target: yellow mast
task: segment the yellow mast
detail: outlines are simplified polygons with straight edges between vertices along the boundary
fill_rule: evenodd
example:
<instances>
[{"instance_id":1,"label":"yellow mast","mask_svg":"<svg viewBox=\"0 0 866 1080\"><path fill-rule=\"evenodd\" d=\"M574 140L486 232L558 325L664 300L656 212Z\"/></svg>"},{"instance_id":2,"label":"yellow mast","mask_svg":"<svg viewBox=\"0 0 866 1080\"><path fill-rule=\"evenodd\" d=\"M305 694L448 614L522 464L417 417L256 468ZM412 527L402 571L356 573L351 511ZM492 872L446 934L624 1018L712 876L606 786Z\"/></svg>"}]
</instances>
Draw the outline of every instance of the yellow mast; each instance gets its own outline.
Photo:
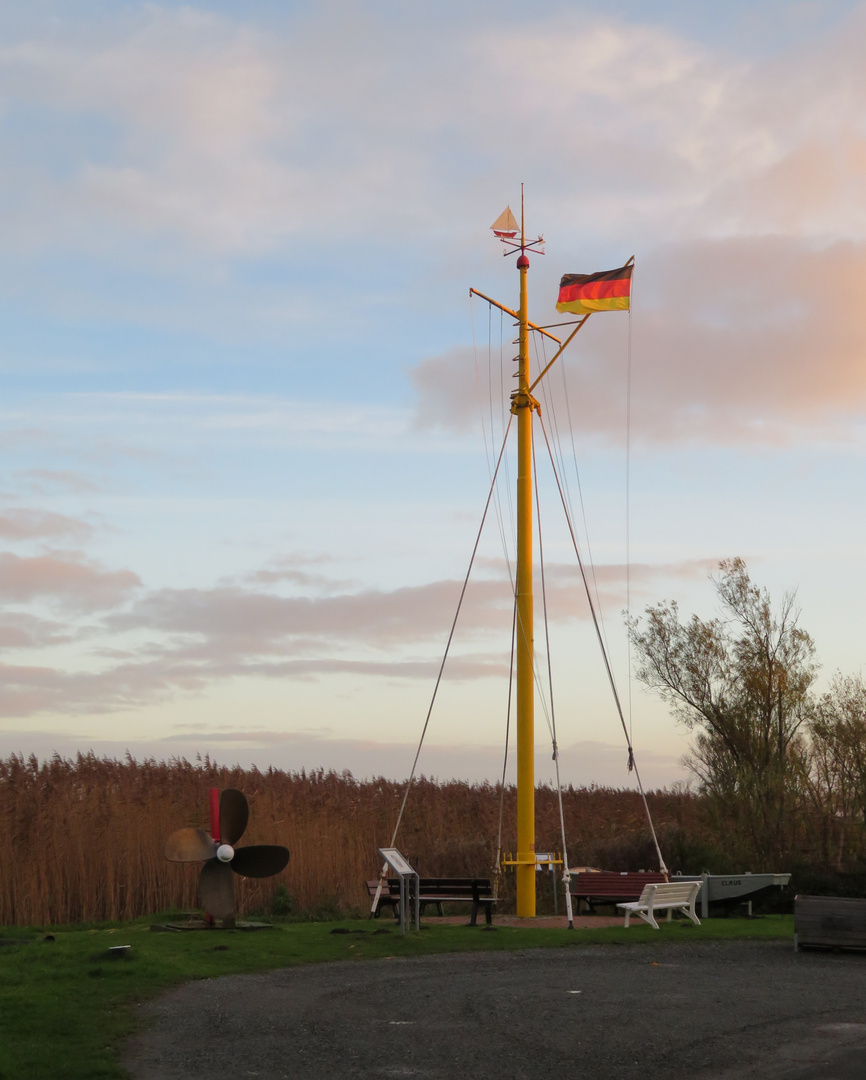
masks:
<instances>
[{"instance_id":1,"label":"yellow mast","mask_svg":"<svg viewBox=\"0 0 866 1080\"><path fill-rule=\"evenodd\" d=\"M505 865L516 866L516 908L518 917L534 917L536 909L534 738L534 642L533 615L532 412L541 407L531 393L531 385L528 337L530 328L561 345L559 338L529 321L527 275L529 264L526 250L539 250L544 238L526 243L523 185L521 185L520 240L516 240L516 224L508 208L492 226L495 234L511 249L504 254L520 251L517 264L520 277L519 308L516 312L474 289L470 291L515 318L518 326L518 388L512 395L511 410L517 419L518 441L516 600L517 618L516 667L517 787L517 853L513 859L503 860Z\"/></svg>"},{"instance_id":2,"label":"yellow mast","mask_svg":"<svg viewBox=\"0 0 866 1080\"><path fill-rule=\"evenodd\" d=\"M532 918L536 911L536 874L534 748L533 524L532 413L541 409L532 392L585 324L592 312L599 310L629 309L629 292L612 294L618 299L611 304L581 300L576 306L557 304L558 310L579 313L582 318L552 325L573 327L564 342L528 318L528 251L543 253L544 237L527 242L525 228L524 191L521 183L521 218L519 228L508 206L490 228L507 249L503 254L510 255L519 252L516 265L519 272L519 307L517 312L471 287L470 292L512 317L518 326L518 386L511 396L511 412L516 416L518 436L516 612L517 842L517 855L502 860L502 866L514 866L516 870L516 908L518 917ZM554 341L559 347L535 379L531 379L528 341L530 330ZM612 280L614 273L621 275L634 261L633 255L621 271L589 276L593 279ZM560 864L562 860L552 856L543 857L546 865ZM571 927L570 898L566 898Z\"/></svg>"},{"instance_id":3,"label":"yellow mast","mask_svg":"<svg viewBox=\"0 0 866 1080\"><path fill-rule=\"evenodd\" d=\"M543 236L526 243L523 188L521 184L520 241L516 241L516 225L508 208L492 226L495 234L511 249L504 254L520 253L516 263L520 277L518 310L514 311L474 289L469 291L515 318L518 326L518 388L512 395L511 410L517 420L518 442L516 605L517 611L516 674L517 778L517 856L502 863L516 867L516 910L519 917L532 918L536 912L535 795L534 766L534 645L533 612L532 414L541 407L531 392L588 318L581 319L564 344L546 329L531 322L528 317L528 250L542 252ZM556 342L560 348L535 381L531 380L528 340L530 329Z\"/></svg>"},{"instance_id":4,"label":"yellow mast","mask_svg":"<svg viewBox=\"0 0 866 1080\"><path fill-rule=\"evenodd\" d=\"M528 338L528 301L527 278L529 263L525 250L525 216L521 192L521 253L517 261L520 280L519 303L519 320L518 389L512 400L512 412L516 414L518 438L516 603L517 607L516 680L517 738L517 830L516 902L518 917L534 917L536 909L534 750L534 644L532 559L533 555L532 472L532 412L537 404L529 393L530 377Z\"/></svg>"}]
</instances>

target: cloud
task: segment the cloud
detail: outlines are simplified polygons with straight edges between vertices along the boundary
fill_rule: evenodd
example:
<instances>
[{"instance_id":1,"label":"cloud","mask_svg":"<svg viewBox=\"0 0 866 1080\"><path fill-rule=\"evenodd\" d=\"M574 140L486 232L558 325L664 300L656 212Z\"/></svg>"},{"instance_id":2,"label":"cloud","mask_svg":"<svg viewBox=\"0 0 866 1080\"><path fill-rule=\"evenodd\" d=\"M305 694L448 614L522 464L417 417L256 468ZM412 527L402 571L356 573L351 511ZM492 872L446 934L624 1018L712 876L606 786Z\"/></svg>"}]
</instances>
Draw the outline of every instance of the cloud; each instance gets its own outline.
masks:
<instances>
[{"instance_id":1,"label":"cloud","mask_svg":"<svg viewBox=\"0 0 866 1080\"><path fill-rule=\"evenodd\" d=\"M0 650L31 649L39 649L67 643L72 640L74 636L67 624L41 618L25 612L0 614Z\"/></svg>"},{"instance_id":2,"label":"cloud","mask_svg":"<svg viewBox=\"0 0 866 1080\"><path fill-rule=\"evenodd\" d=\"M286 114L269 110L277 69L264 36L190 7L173 12L150 5L135 17L110 20L108 34L86 25L65 40L42 34L10 44L0 53L7 99L73 115L94 114L107 122L108 139L96 140L100 153L84 138L85 159L75 161L73 183L58 185L67 226L58 240L83 239L84 220L76 225L69 211L76 201L86 216L140 228L183 233L201 245L244 249L254 234L257 244L293 206L291 172L260 152L261 143L272 140ZM46 175L36 194L43 197L53 181ZM97 242L109 239L103 232Z\"/></svg>"},{"instance_id":3,"label":"cloud","mask_svg":"<svg viewBox=\"0 0 866 1080\"><path fill-rule=\"evenodd\" d=\"M139 707L143 705L167 700L180 692L201 690L207 683L206 675L191 666L139 662L115 665L96 672L86 670L70 671L47 666L0 664L0 715L23 718L45 714L63 715L100 714Z\"/></svg>"},{"instance_id":4,"label":"cloud","mask_svg":"<svg viewBox=\"0 0 866 1080\"><path fill-rule=\"evenodd\" d=\"M333 557L324 554L292 553L273 559L267 566L246 575L243 579L244 584L255 586L272 586L284 582L298 588L306 588L318 590L350 589L355 583L348 579L337 580L322 573L311 570L310 567L322 567L335 561Z\"/></svg>"},{"instance_id":5,"label":"cloud","mask_svg":"<svg viewBox=\"0 0 866 1080\"><path fill-rule=\"evenodd\" d=\"M85 494L98 491L100 487L89 478L80 473L64 469L49 469L32 468L23 471L22 475L31 490L35 489L41 492L71 491L76 494Z\"/></svg>"},{"instance_id":6,"label":"cloud","mask_svg":"<svg viewBox=\"0 0 866 1080\"><path fill-rule=\"evenodd\" d=\"M80 496L89 490L68 464L86 457L121 477L121 456L172 462L172 484L196 452L214 473L239 444L381 453L454 448L453 431L478 430L475 358L454 329L423 329L432 355L411 370L417 410L391 404L382 369L412 357L395 310L453 286L490 222L514 192L514 132L522 132L530 228L552 229L547 260L532 259L532 299L537 322L551 311L559 272L600 269L635 251L638 265L633 318L593 318L568 353L546 390L544 422L564 428L566 399L580 437L610 444L623 436L628 328L633 330L633 439L639 450L703 443L730 446L857 439L863 403L864 132L863 4L845 21L782 56L745 58L658 26L543 4L526 16L469 5L459 26L408 6L335 7L325 4L269 16L256 4L235 19L188 8L137 7L95 19L37 20L6 35L0 50L0 187L7 283L62 346L87 326L85 366L128 365L117 386L143 386L149 393L66 396L59 408L41 393L16 439L41 455L31 479ZM121 709L199 692L233 677L425 679L434 668L461 583L443 580L391 591L328 578L324 569L298 560L229 575L215 587L145 590L136 575L75 553L48 551L38 559L0 556L0 595L34 620L0 624L0 643L10 652L62 644L62 630L41 615L44 604L62 606L75 647L8 666L7 714ZM334 359L333 334L344 344L334 369L288 335L294 398L151 392L154 387L196 385L192 367L175 367L171 350L204 358L210 387L219 387L224 310L243 313L244 347L228 362L260 363L261 312L286 326L327 308L320 349ZM494 633L510 626L510 596L501 569L471 586L452 672L468 681L497 673L499 661L485 651ZM85 543L89 526L72 516L28 509L0 520L6 539ZM554 619L586 619L575 571L551 563ZM489 430L501 431L510 386L511 328L505 319L505 369L491 423L486 383L479 388ZM605 609L625 604L621 569L600 565L595 572ZM139 471L114 487L111 511L129 524L145 500L130 510ZM199 304L207 305L206 340L171 336ZM184 538L201 580L213 552L191 532ZM386 332L371 346L352 316L360 308ZM167 366L136 371L120 339ZM632 568L634 593L653 588L659 568ZM310 400L325 369L320 393L354 395L346 408ZM132 317L167 335L123 335ZM72 347L53 369L77 363ZM134 299L117 299L120 278Z\"/></svg>"},{"instance_id":7,"label":"cloud","mask_svg":"<svg viewBox=\"0 0 866 1080\"><path fill-rule=\"evenodd\" d=\"M441 635L451 622L460 591L459 581L439 581L390 591L369 589L356 592L316 597L282 596L235 587L204 589L162 589L147 595L126 611L112 615L109 622L117 630L141 629L188 637L209 643L209 648L224 648L233 652L272 653L292 642L308 650L314 642L351 643L381 649L408 642L424 642ZM510 602L507 584L502 581L473 582L466 610L466 626L477 629L510 620Z\"/></svg>"},{"instance_id":8,"label":"cloud","mask_svg":"<svg viewBox=\"0 0 866 1080\"><path fill-rule=\"evenodd\" d=\"M23 32L0 52L0 89L11 117L20 109L43 120L76 117L82 130L77 147L53 138L64 167L51 166L34 147L17 146L33 192L8 223L18 241L124 251L129 233L170 239L182 248L242 256L272 252L307 238L323 244L369 235L429 240L434 224L445 251L481 212L496 214L490 192L507 181L515 130L521 132L539 215L548 222L572 220L594 238L705 236L729 231L781 226L807 236L863 236L866 222L859 174L864 136L858 124L866 99L858 49L864 18L862 7L782 57L740 59L660 27L578 10L489 18L485 7L464 14L459 35L416 10L341 8L337 21L328 5L271 23L253 11L240 21L193 9L146 8L64 36Z\"/></svg>"},{"instance_id":9,"label":"cloud","mask_svg":"<svg viewBox=\"0 0 866 1080\"><path fill-rule=\"evenodd\" d=\"M115 606L128 597L131 591L142 584L137 575L128 570L108 571L76 554L61 553L24 557L3 551L0 555L0 598L8 603L23 603L39 599L46 599L70 608L91 611L104 610Z\"/></svg>"},{"instance_id":10,"label":"cloud","mask_svg":"<svg viewBox=\"0 0 866 1080\"><path fill-rule=\"evenodd\" d=\"M0 757L14 753L35 754L44 761L55 753L72 758L81 750L122 760L128 752L137 759L169 760L181 756L192 762L206 754L219 764L298 771L319 768L350 771L358 778L384 777L405 780L408 775L418 745L362 739L331 738L314 732L276 732L265 729L227 732L205 728L187 728L163 738L108 739L84 727L74 733L58 731L34 732L27 730L0 731ZM560 744L560 764L563 783L633 788L635 775L627 773L626 756L621 746L586 740ZM445 746L429 741L424 746L419 763L419 774L445 781L453 778L474 781L491 780L501 775L503 747L478 743ZM639 756L642 781L648 790L684 780L684 771L675 753L650 752ZM549 748L537 750L536 773L539 783L552 781ZM515 783L513 759L507 782Z\"/></svg>"},{"instance_id":11,"label":"cloud","mask_svg":"<svg viewBox=\"0 0 866 1080\"><path fill-rule=\"evenodd\" d=\"M850 438L866 402L866 376L860 359L866 348L866 325L857 306L866 282L866 244L840 243L818 250L789 239L751 239L699 243L665 251L656 262L657 282L646 315L635 317L637 405L639 433L648 439L703 439L730 444L756 442L785 443L808 432L831 441Z\"/></svg>"},{"instance_id":12,"label":"cloud","mask_svg":"<svg viewBox=\"0 0 866 1080\"><path fill-rule=\"evenodd\" d=\"M98 714L201 693L231 678L307 681L343 677L434 682L461 587L458 581L437 581L422 586L308 597L280 596L237 587L154 591L135 599L127 579L121 575L119 593L110 574L107 583L85 577L68 583L63 566L59 584L40 577L40 589L65 599L63 588L74 588L77 605L87 596L94 607L84 635L71 625L64 636L59 625L28 616L0 624L0 648L38 648L74 640L90 650L72 667L12 663L0 667L0 715L21 717L42 714ZM491 563L469 586L446 670L449 681L505 680L508 669L507 645L511 623L511 592L503 570L493 575ZM550 585L549 618L562 623L589 619L583 586L574 567L552 562L547 569ZM709 565L702 561L665 566L637 565L632 568L632 592L638 597L660 578L705 576ZM620 609L625 601L626 567L601 565L595 568L594 593L608 611ZM98 610L123 600L127 603L96 617ZM490 645L492 633L502 642L498 650Z\"/></svg>"},{"instance_id":13,"label":"cloud","mask_svg":"<svg viewBox=\"0 0 866 1080\"><path fill-rule=\"evenodd\" d=\"M0 512L0 539L19 541L23 540L69 538L79 540L88 539L93 533L93 527L81 520L53 512L24 508L10 508Z\"/></svg>"},{"instance_id":14,"label":"cloud","mask_svg":"<svg viewBox=\"0 0 866 1080\"><path fill-rule=\"evenodd\" d=\"M391 405L371 405L348 402L310 401L288 396L197 393L143 392L92 392L61 399L50 419L54 432L68 425L79 440L78 430L85 421L89 429L109 429L116 437L119 426L128 442L110 451L144 459L159 457L168 442L174 461L179 450L191 451L205 440L232 438L265 445L301 446L334 449L390 449L395 441L405 437L411 419L406 409ZM130 441L138 435L144 445L132 445Z\"/></svg>"},{"instance_id":15,"label":"cloud","mask_svg":"<svg viewBox=\"0 0 866 1080\"><path fill-rule=\"evenodd\" d=\"M650 445L687 441L719 445L784 444L807 435L833 442L857 437L866 401L866 327L859 298L866 292L866 243L841 242L821 249L796 239L764 237L709 240L670 245L638 258L634 291L631 423L634 439ZM553 409L565 431L571 424L577 438L598 437L621 444L625 436L628 316L594 315L558 362L568 372L565 383L555 367L537 392L548 414ZM469 350L454 350L422 361L410 374L417 394L416 421L419 426L443 426L465 431L478 426L492 396L496 422L501 426L511 388L511 352L507 352L503 377L499 365L498 338L494 338L492 373L487 366L488 341L479 343L479 365ZM533 356L536 373L543 361Z\"/></svg>"},{"instance_id":16,"label":"cloud","mask_svg":"<svg viewBox=\"0 0 866 1080\"><path fill-rule=\"evenodd\" d=\"M407 371L417 397L415 425L418 429L440 428L452 431L463 432L479 429L484 411L484 393L475 352L467 347L454 347L440 355L424 359ZM497 406L501 395L501 387L497 387ZM486 370L486 348L484 356Z\"/></svg>"},{"instance_id":17,"label":"cloud","mask_svg":"<svg viewBox=\"0 0 866 1080\"><path fill-rule=\"evenodd\" d=\"M345 676L392 680L424 680L432 685L439 667L439 659L369 661L346 656L312 657L282 660L253 658L241 651L226 653L165 648L140 650L124 662L106 665L102 671L70 670L46 665L0 664L0 716L22 718L50 715L60 716L93 715L135 710L147 705L164 704L186 695L199 695L232 678L293 680L302 682ZM507 679L508 664L500 658L461 657L448 661L448 679L458 682L489 678ZM25 644L19 636L11 635L10 646ZM5 635L0 627L0 648Z\"/></svg>"}]
</instances>

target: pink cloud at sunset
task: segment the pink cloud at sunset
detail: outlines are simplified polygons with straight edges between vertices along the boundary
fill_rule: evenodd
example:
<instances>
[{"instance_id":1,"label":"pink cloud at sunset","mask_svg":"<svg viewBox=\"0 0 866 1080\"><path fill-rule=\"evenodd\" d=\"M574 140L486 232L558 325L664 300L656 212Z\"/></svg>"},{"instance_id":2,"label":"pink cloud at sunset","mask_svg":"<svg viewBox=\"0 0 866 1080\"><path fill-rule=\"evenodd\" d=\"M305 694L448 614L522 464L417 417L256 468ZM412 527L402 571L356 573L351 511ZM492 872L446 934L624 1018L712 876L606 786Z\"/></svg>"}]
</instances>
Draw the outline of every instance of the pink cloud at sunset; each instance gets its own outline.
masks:
<instances>
[{"instance_id":1,"label":"pink cloud at sunset","mask_svg":"<svg viewBox=\"0 0 866 1080\"><path fill-rule=\"evenodd\" d=\"M710 444L789 443L812 431L829 440L846 439L846 425L857 425L866 403L866 328L861 299L866 293L866 246L842 241L822 250L791 239L769 237L706 241L670 246L637 258L634 291L633 421L636 438L647 443L689 441ZM625 336L614 315L595 315L558 362L567 364L579 436L623 437ZM478 429L478 399L477 366L472 350L462 349L422 361L411 373L417 396L417 422L422 426L445 426L460 430ZM563 391L555 374L547 379L555 401ZM487 334L478 349L486 381Z\"/></svg>"},{"instance_id":2,"label":"pink cloud at sunset","mask_svg":"<svg viewBox=\"0 0 866 1080\"><path fill-rule=\"evenodd\" d=\"M19 587L18 600L47 595L87 607L86 662L82 668L6 663L1 668L0 716L26 716L49 712L68 714L122 710L185 693L200 693L233 678L326 680L335 675L432 681L461 586L457 581L432 582L420 587L314 597L279 596L235 587L206 590L158 590L127 603L124 610L98 615L102 609L121 603L138 580L131 572L102 573L78 566L78 576L67 577L71 564L52 565L46 574L43 563L33 560ZM470 582L448 671L449 680L503 679L507 674L507 644L512 608L507 578L501 564L498 575ZM553 563L546 569L552 592L549 607L550 621L564 623L589 620L583 585L575 567ZM58 625L26 615L7 627L0 624L0 651L63 644L74 637L72 624L63 635ZM677 566L632 565L630 573L635 596L653 596L652 583L673 576L704 578L711 566L698 563ZM626 566L595 566L593 579L604 607L611 611L625 603ZM2 568L10 566L8 553L0 556L0 592L3 586ZM491 632L501 641L497 652L490 651Z\"/></svg>"},{"instance_id":3,"label":"pink cloud at sunset","mask_svg":"<svg viewBox=\"0 0 866 1080\"><path fill-rule=\"evenodd\" d=\"M127 597L130 591L141 584L138 576L128 570L108 571L92 564L78 555L60 554L23 557L4 551L0 556L0 597L8 603L19 603L39 598L53 600L65 606L94 611L112 607Z\"/></svg>"},{"instance_id":4,"label":"pink cloud at sunset","mask_svg":"<svg viewBox=\"0 0 866 1080\"><path fill-rule=\"evenodd\" d=\"M47 511L17 507L12 507L0 512L0 538L7 541L45 539L55 539L59 537L68 537L80 540L90 537L93 532L93 527L83 521L64 515Z\"/></svg>"}]
</instances>

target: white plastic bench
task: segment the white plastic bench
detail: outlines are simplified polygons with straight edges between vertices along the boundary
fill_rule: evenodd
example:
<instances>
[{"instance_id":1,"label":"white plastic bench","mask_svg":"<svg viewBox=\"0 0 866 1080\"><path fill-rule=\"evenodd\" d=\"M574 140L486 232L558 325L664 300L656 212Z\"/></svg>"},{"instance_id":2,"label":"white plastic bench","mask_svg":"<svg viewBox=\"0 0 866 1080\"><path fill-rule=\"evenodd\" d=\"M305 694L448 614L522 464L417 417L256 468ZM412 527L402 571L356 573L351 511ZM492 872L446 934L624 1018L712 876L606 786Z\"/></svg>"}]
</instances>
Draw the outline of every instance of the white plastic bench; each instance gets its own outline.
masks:
<instances>
[{"instance_id":1,"label":"white plastic bench","mask_svg":"<svg viewBox=\"0 0 866 1080\"><path fill-rule=\"evenodd\" d=\"M660 929L653 912L667 909L667 920L670 921L674 910L680 910L696 925L700 925L700 921L695 912L695 901L702 881L673 881L647 884L644 888L639 900L617 904L625 913L625 927L630 926L630 917L633 912L655 929Z\"/></svg>"}]
</instances>

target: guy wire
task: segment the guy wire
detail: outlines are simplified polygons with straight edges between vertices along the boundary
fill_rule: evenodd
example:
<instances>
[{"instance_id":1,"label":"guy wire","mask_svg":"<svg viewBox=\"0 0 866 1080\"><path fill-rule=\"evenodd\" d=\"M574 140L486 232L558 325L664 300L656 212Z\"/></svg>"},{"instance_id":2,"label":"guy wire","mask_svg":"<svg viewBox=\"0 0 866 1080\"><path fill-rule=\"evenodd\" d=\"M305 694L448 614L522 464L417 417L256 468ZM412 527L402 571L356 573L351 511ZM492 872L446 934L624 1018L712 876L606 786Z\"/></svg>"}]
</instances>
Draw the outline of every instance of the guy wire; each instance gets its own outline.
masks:
<instances>
[{"instance_id":1,"label":"guy wire","mask_svg":"<svg viewBox=\"0 0 866 1080\"><path fill-rule=\"evenodd\" d=\"M476 538L452 623L439 669L430 703L422 730L421 736L394 829L390 846L394 847L405 808L430 720L464 598L494 491L499 470L504 456L511 424L509 419L496 465Z\"/></svg>"},{"instance_id":2,"label":"guy wire","mask_svg":"<svg viewBox=\"0 0 866 1080\"><path fill-rule=\"evenodd\" d=\"M650 830L658 856L661 872L667 875L668 872L659 845L645 793L635 760L634 753L616 685L589 585L573 526L565 499L543 418L540 420L556 482L581 575L591 615L616 708L627 743L629 771L634 771L644 806Z\"/></svg>"}]
</instances>

